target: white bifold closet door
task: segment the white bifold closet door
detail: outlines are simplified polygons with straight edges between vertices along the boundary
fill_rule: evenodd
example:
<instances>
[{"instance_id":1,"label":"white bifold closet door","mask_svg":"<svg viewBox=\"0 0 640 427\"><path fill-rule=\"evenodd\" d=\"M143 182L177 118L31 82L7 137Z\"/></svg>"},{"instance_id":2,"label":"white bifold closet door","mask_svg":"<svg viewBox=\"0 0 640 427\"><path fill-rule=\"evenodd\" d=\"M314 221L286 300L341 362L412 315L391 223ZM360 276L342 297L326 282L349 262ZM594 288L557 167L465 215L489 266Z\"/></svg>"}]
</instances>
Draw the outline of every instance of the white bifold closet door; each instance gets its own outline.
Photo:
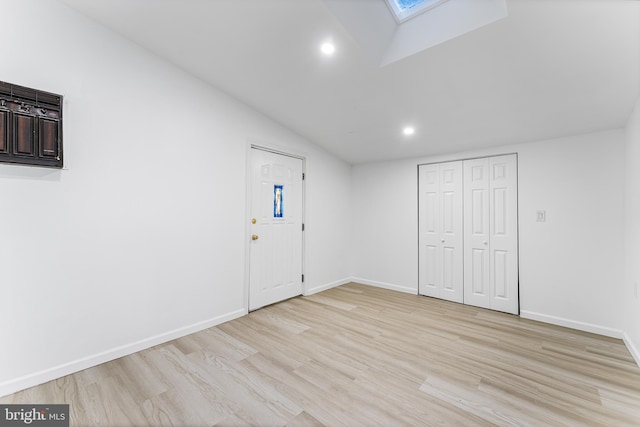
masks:
<instances>
[{"instance_id":1,"label":"white bifold closet door","mask_svg":"<svg viewBox=\"0 0 640 427\"><path fill-rule=\"evenodd\" d=\"M515 154L463 161L464 189L464 303L514 314L519 313L518 294L518 255L517 232L517 163Z\"/></svg>"},{"instance_id":2,"label":"white bifold closet door","mask_svg":"<svg viewBox=\"0 0 640 427\"><path fill-rule=\"evenodd\" d=\"M515 314L519 313L518 296L517 190L517 162L515 154L485 158L419 166L419 294Z\"/></svg>"},{"instance_id":3,"label":"white bifold closet door","mask_svg":"<svg viewBox=\"0 0 640 427\"><path fill-rule=\"evenodd\" d=\"M457 302L463 302L463 228L462 191L463 187L462 161L423 165L419 166L419 210L420 214L419 225L419 256L421 261L419 267L419 292L424 295Z\"/></svg>"}]
</instances>

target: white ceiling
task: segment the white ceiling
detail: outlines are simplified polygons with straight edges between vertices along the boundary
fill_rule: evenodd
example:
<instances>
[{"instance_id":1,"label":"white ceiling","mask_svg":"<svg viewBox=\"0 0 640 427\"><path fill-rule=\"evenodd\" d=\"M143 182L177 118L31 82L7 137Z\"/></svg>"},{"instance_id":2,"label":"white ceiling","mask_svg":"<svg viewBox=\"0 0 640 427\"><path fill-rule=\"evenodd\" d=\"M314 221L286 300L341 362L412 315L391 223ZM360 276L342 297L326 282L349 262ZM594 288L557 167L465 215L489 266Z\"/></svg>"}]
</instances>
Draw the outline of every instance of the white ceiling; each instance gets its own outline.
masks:
<instances>
[{"instance_id":1,"label":"white ceiling","mask_svg":"<svg viewBox=\"0 0 640 427\"><path fill-rule=\"evenodd\" d=\"M352 164L446 153L489 146L538 140L620 127L624 125L640 92L640 2L627 0L507 0L508 17L382 67L370 54L362 38L358 43L329 7L332 1L348 2L354 9L362 8L364 21L372 1L386 7L380 0L62 0L66 4L258 110ZM319 44L329 38L336 43L337 52L331 59L320 55ZM417 133L408 139L400 131L405 124L414 124Z\"/></svg>"}]
</instances>

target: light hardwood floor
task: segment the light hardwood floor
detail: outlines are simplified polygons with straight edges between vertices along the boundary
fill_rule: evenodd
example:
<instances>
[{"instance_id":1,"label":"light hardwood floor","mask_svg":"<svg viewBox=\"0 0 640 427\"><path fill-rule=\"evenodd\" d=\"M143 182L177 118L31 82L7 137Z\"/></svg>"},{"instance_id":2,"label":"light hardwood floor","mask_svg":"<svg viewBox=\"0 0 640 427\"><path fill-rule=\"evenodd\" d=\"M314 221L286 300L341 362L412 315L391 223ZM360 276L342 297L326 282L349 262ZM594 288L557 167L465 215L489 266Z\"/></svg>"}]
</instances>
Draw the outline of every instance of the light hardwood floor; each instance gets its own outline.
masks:
<instances>
[{"instance_id":1,"label":"light hardwood floor","mask_svg":"<svg viewBox=\"0 0 640 427\"><path fill-rule=\"evenodd\" d=\"M298 297L260 310L221 325L0 399L0 403L69 403L73 426L128 426L297 425L361 426L429 425L640 426L640 370L621 341L453 303L354 284L350 284L308 297Z\"/></svg>"}]
</instances>

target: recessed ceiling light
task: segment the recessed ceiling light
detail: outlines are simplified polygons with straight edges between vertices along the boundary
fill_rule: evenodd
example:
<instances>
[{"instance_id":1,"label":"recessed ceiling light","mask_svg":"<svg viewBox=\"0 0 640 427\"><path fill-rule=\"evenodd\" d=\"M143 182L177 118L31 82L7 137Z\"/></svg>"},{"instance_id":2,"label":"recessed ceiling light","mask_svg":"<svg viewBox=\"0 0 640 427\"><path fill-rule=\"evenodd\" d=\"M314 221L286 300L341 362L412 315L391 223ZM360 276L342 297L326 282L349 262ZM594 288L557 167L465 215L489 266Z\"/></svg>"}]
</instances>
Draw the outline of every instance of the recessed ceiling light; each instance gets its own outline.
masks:
<instances>
[{"instance_id":1,"label":"recessed ceiling light","mask_svg":"<svg viewBox=\"0 0 640 427\"><path fill-rule=\"evenodd\" d=\"M407 136L411 136L411 135L415 134L415 130L413 127L409 126L408 126L403 129L403 134Z\"/></svg>"},{"instance_id":2,"label":"recessed ceiling light","mask_svg":"<svg viewBox=\"0 0 640 427\"><path fill-rule=\"evenodd\" d=\"M335 51L335 47L333 43L328 42L321 44L321 51L326 55L332 55Z\"/></svg>"}]
</instances>

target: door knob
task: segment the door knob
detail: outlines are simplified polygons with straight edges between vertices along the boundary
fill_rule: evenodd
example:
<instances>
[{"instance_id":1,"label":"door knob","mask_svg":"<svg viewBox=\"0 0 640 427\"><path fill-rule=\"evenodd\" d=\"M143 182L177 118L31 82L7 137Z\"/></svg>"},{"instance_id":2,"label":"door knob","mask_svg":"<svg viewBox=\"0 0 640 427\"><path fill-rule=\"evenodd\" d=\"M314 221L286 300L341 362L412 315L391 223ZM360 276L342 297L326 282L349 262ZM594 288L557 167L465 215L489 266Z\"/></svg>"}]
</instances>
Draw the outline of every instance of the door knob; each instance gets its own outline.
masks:
<instances>
[{"instance_id":1,"label":"door knob","mask_svg":"<svg viewBox=\"0 0 640 427\"><path fill-rule=\"evenodd\" d=\"M486 245L489 243L486 241L484 241L483 244Z\"/></svg>"},{"instance_id":2,"label":"door knob","mask_svg":"<svg viewBox=\"0 0 640 427\"><path fill-rule=\"evenodd\" d=\"M441 242L444 243L445 241L445 239L441 239Z\"/></svg>"},{"instance_id":3,"label":"door knob","mask_svg":"<svg viewBox=\"0 0 640 427\"><path fill-rule=\"evenodd\" d=\"M252 224L256 224L256 218L252 218L251 222Z\"/></svg>"},{"instance_id":4,"label":"door knob","mask_svg":"<svg viewBox=\"0 0 640 427\"><path fill-rule=\"evenodd\" d=\"M253 236L252 234L252 240L258 240L259 237L258 236L254 234Z\"/></svg>"}]
</instances>

